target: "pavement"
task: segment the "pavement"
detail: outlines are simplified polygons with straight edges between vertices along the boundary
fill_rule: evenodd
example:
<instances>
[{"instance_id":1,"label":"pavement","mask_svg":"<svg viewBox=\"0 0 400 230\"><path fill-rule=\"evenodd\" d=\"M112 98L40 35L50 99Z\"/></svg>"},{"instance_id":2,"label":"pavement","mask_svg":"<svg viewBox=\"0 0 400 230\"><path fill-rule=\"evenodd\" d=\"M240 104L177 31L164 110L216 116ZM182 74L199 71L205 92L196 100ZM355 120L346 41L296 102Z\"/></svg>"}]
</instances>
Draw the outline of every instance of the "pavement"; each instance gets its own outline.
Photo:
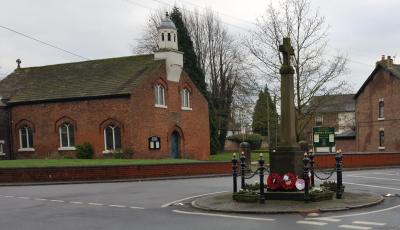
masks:
<instances>
[{"instance_id":1,"label":"pavement","mask_svg":"<svg viewBox=\"0 0 400 230\"><path fill-rule=\"evenodd\" d=\"M295 201L283 200L266 200L265 204L238 202L233 200L231 191L224 193L208 195L197 199L192 202L192 206L196 208L208 211L213 211L235 213L245 213L268 214L299 213L321 212L342 211L351 209L367 207L381 203L385 199L381 195L373 193L358 193L344 192L342 199L336 199L314 202Z\"/></svg>"}]
</instances>

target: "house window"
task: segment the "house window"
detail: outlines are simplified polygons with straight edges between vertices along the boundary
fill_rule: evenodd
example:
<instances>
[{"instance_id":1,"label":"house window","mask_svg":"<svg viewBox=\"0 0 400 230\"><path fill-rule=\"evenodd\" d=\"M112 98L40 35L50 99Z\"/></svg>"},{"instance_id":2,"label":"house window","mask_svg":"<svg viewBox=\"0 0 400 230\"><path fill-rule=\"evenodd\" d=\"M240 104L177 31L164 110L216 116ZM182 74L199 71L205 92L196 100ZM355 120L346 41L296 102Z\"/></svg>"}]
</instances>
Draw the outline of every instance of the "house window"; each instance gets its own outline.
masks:
<instances>
[{"instance_id":1,"label":"house window","mask_svg":"<svg viewBox=\"0 0 400 230\"><path fill-rule=\"evenodd\" d=\"M4 149L6 148L4 146L5 142L4 140L0 140L0 155L5 155Z\"/></svg>"},{"instance_id":2,"label":"house window","mask_svg":"<svg viewBox=\"0 0 400 230\"><path fill-rule=\"evenodd\" d=\"M155 105L158 106L165 106L165 91L164 87L160 84L157 84L155 87Z\"/></svg>"},{"instance_id":3,"label":"house window","mask_svg":"<svg viewBox=\"0 0 400 230\"><path fill-rule=\"evenodd\" d=\"M190 108L190 91L186 88L181 91L181 98L182 108Z\"/></svg>"},{"instance_id":4,"label":"house window","mask_svg":"<svg viewBox=\"0 0 400 230\"><path fill-rule=\"evenodd\" d=\"M28 149L33 148L33 138L32 129L27 126L23 126L23 127L19 129L20 141L20 148L23 149Z\"/></svg>"},{"instance_id":5,"label":"house window","mask_svg":"<svg viewBox=\"0 0 400 230\"><path fill-rule=\"evenodd\" d=\"M168 33L168 41L171 41L171 35L172 34Z\"/></svg>"},{"instance_id":6,"label":"house window","mask_svg":"<svg viewBox=\"0 0 400 230\"><path fill-rule=\"evenodd\" d=\"M120 127L113 125L108 125L104 130L104 131L105 151L113 151L117 149L121 149L121 131Z\"/></svg>"},{"instance_id":7,"label":"house window","mask_svg":"<svg viewBox=\"0 0 400 230\"><path fill-rule=\"evenodd\" d=\"M148 139L149 145L149 149L156 150L160 149L160 137L156 136L153 136Z\"/></svg>"},{"instance_id":8,"label":"house window","mask_svg":"<svg viewBox=\"0 0 400 230\"><path fill-rule=\"evenodd\" d=\"M176 42L176 34L174 32L174 42Z\"/></svg>"},{"instance_id":9,"label":"house window","mask_svg":"<svg viewBox=\"0 0 400 230\"><path fill-rule=\"evenodd\" d=\"M378 118L384 118L384 101L380 101L379 104L379 111Z\"/></svg>"},{"instance_id":10,"label":"house window","mask_svg":"<svg viewBox=\"0 0 400 230\"><path fill-rule=\"evenodd\" d=\"M162 33L161 36L162 41L164 41L165 40L164 35L164 33Z\"/></svg>"},{"instance_id":11,"label":"house window","mask_svg":"<svg viewBox=\"0 0 400 230\"><path fill-rule=\"evenodd\" d=\"M60 145L61 149L63 147L72 147L75 145L74 138L74 126L68 123L64 123L59 127Z\"/></svg>"},{"instance_id":12,"label":"house window","mask_svg":"<svg viewBox=\"0 0 400 230\"><path fill-rule=\"evenodd\" d=\"M382 130L380 131L379 132L379 147L384 147L384 131Z\"/></svg>"},{"instance_id":13,"label":"house window","mask_svg":"<svg viewBox=\"0 0 400 230\"><path fill-rule=\"evenodd\" d=\"M321 115L317 115L315 119L315 125L318 126L322 126L323 122L323 116Z\"/></svg>"}]
</instances>

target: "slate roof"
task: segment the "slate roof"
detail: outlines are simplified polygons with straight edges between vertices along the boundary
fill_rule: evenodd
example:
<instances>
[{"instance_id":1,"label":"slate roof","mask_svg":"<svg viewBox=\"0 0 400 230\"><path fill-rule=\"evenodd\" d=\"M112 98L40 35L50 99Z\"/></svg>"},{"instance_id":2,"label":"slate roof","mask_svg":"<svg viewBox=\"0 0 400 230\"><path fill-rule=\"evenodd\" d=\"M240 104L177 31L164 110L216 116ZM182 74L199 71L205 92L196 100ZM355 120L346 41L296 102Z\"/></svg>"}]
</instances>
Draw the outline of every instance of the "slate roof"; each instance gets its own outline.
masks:
<instances>
[{"instance_id":1,"label":"slate roof","mask_svg":"<svg viewBox=\"0 0 400 230\"><path fill-rule=\"evenodd\" d=\"M390 68L388 68L385 64L378 62L377 62L376 66L372 73L369 76L355 95L355 98L357 98L367 85L368 84L370 80L372 80L378 70L383 69L389 72L391 75L400 80L400 65L396 64L392 64Z\"/></svg>"},{"instance_id":2,"label":"slate roof","mask_svg":"<svg viewBox=\"0 0 400 230\"><path fill-rule=\"evenodd\" d=\"M16 69L15 71L0 82L0 96L4 99L8 99L8 103L22 103L79 99L90 98L118 96L129 96L142 80L151 75L151 72L164 64L165 60L154 60L154 55L141 55L139 56L131 56L71 63L34 67Z\"/></svg>"},{"instance_id":3,"label":"slate roof","mask_svg":"<svg viewBox=\"0 0 400 230\"><path fill-rule=\"evenodd\" d=\"M316 106L316 108L315 112L320 113L342 112L354 112L355 110L355 103L354 94L343 94L341 95L332 95L316 96L312 98L310 103L310 107Z\"/></svg>"}]
</instances>

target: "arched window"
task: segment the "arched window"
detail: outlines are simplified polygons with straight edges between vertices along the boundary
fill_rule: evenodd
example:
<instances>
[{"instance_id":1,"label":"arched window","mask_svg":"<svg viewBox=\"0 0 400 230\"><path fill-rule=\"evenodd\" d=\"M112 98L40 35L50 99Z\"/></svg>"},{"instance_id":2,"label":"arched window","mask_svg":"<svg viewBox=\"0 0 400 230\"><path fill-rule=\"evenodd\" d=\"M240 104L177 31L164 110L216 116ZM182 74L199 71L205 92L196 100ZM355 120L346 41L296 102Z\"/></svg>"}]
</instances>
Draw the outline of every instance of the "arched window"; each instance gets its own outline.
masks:
<instances>
[{"instance_id":1,"label":"arched window","mask_svg":"<svg viewBox=\"0 0 400 230\"><path fill-rule=\"evenodd\" d=\"M158 84L155 87L155 105L158 106L165 106L165 90L163 86L164 85Z\"/></svg>"},{"instance_id":2,"label":"arched window","mask_svg":"<svg viewBox=\"0 0 400 230\"><path fill-rule=\"evenodd\" d=\"M379 147L384 147L384 131L382 130L380 131L379 132Z\"/></svg>"},{"instance_id":3,"label":"arched window","mask_svg":"<svg viewBox=\"0 0 400 230\"><path fill-rule=\"evenodd\" d=\"M60 147L72 147L75 145L74 134L74 127L72 124L68 123L63 123L59 128L60 143Z\"/></svg>"},{"instance_id":4,"label":"arched window","mask_svg":"<svg viewBox=\"0 0 400 230\"><path fill-rule=\"evenodd\" d=\"M112 151L117 149L121 149L121 128L115 125L108 125L104 130L104 131L105 151Z\"/></svg>"},{"instance_id":5,"label":"arched window","mask_svg":"<svg viewBox=\"0 0 400 230\"><path fill-rule=\"evenodd\" d=\"M32 129L27 126L23 126L23 127L19 129L20 143L20 148L23 149L28 149L33 148L33 136Z\"/></svg>"},{"instance_id":6,"label":"arched window","mask_svg":"<svg viewBox=\"0 0 400 230\"><path fill-rule=\"evenodd\" d=\"M184 88L181 92L181 98L182 108L190 108L190 91L188 89Z\"/></svg>"},{"instance_id":7,"label":"arched window","mask_svg":"<svg viewBox=\"0 0 400 230\"><path fill-rule=\"evenodd\" d=\"M168 37L168 41L171 41L171 34L169 32L167 36Z\"/></svg>"},{"instance_id":8,"label":"arched window","mask_svg":"<svg viewBox=\"0 0 400 230\"><path fill-rule=\"evenodd\" d=\"M384 101L380 101L379 104L379 113L378 118L384 118Z\"/></svg>"},{"instance_id":9,"label":"arched window","mask_svg":"<svg viewBox=\"0 0 400 230\"><path fill-rule=\"evenodd\" d=\"M174 32L174 42L176 42L176 34Z\"/></svg>"},{"instance_id":10,"label":"arched window","mask_svg":"<svg viewBox=\"0 0 400 230\"><path fill-rule=\"evenodd\" d=\"M162 41L164 41L165 40L164 35L164 33L162 33L161 36Z\"/></svg>"}]
</instances>

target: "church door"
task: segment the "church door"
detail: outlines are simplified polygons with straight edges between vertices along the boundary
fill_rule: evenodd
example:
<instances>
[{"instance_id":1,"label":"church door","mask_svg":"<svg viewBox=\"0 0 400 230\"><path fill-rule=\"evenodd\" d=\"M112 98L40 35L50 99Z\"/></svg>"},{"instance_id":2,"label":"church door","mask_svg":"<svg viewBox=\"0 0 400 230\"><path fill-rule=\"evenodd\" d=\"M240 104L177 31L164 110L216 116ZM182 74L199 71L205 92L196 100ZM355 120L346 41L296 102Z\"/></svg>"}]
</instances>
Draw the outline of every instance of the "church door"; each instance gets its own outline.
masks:
<instances>
[{"instance_id":1,"label":"church door","mask_svg":"<svg viewBox=\"0 0 400 230\"><path fill-rule=\"evenodd\" d=\"M174 158L179 158L180 156L180 150L179 146L180 142L180 136L178 132L176 131L174 131L171 136L171 157Z\"/></svg>"}]
</instances>

